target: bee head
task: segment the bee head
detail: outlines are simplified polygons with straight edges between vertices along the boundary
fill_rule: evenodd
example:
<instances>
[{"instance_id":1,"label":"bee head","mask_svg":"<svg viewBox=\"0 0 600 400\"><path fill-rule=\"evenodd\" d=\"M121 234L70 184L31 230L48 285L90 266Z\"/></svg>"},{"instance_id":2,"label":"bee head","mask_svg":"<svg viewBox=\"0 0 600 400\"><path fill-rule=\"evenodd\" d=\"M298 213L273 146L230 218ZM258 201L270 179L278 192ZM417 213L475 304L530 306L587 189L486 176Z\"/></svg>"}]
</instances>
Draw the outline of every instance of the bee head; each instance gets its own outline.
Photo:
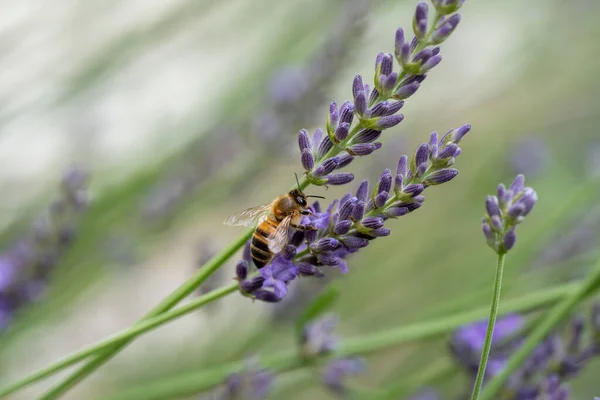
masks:
<instances>
[{"instance_id":1,"label":"bee head","mask_svg":"<svg viewBox=\"0 0 600 400\"><path fill-rule=\"evenodd\" d=\"M297 189L294 189L289 192L289 195L299 206L303 208L307 208L308 207L308 203L307 202L306 197L301 191Z\"/></svg>"}]
</instances>

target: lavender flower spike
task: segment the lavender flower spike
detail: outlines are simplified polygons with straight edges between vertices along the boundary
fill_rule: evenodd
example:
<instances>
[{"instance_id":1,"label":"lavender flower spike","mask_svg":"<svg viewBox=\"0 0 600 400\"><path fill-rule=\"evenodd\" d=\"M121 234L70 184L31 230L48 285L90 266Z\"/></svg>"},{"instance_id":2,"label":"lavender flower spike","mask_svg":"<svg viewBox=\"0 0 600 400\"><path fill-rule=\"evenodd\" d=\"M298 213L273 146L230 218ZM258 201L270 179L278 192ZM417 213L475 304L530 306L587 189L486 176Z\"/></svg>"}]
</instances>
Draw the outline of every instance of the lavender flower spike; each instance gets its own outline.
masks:
<instances>
[{"instance_id":1,"label":"lavender flower spike","mask_svg":"<svg viewBox=\"0 0 600 400\"><path fill-rule=\"evenodd\" d=\"M502 184L498 188L498 196L488 196L486 199L486 214L483 220L482 229L488 244L493 250L499 254L507 253L516 243L516 225L522 222L532 209L537 201L537 194L532 188L523 186L525 179L523 175L518 175L508 190Z\"/></svg>"}]
</instances>

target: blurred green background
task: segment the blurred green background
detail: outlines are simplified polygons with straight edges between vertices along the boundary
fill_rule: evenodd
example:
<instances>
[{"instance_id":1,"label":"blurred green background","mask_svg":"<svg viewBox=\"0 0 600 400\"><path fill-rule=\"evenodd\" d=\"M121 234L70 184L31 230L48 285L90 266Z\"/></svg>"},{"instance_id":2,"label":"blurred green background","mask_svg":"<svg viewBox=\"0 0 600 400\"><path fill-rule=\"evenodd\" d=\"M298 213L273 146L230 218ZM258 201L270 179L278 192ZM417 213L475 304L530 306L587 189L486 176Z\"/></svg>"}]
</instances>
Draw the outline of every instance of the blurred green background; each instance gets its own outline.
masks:
<instances>
[{"instance_id":1,"label":"blurred green background","mask_svg":"<svg viewBox=\"0 0 600 400\"><path fill-rule=\"evenodd\" d=\"M324 127L329 101L350 99L352 77L359 73L371 80L375 54L392 51L395 28L410 28L415 1L197 1L181 0L86 3L65 1L53 7L40 3L11 3L1 28L0 121L0 244L7 249L54 196L57 178L73 162L92 170L92 205L80 224L76 244L62 260L43 299L21 311L0 340L1 382L7 383L70 352L130 325L194 272L201 263L242 232L220 224L227 214L269 201L293 184L293 172L301 172L296 143L297 129ZM452 183L428 190L425 208L391 223L392 236L380 239L349 261L349 275L332 274L343 290L335 310L340 316L339 334L352 336L489 305L495 260L479 231L484 199L501 182L509 183L517 172L524 172L541 199L518 233L518 244L507 260L504 299L582 276L597 254L600 223L598 178L600 174L600 91L598 46L600 3L590 0L510 1L468 1L462 9L463 22L442 49L444 59L404 107L405 122L385 134L379 156L357 160L348 167L359 180L377 178L384 168L394 168L401 153L410 153L435 130L442 132L466 123L473 124L456 165L461 173ZM236 360L257 351L268 353L293 346L293 322L298 309L324 285L316 282L294 282L296 294L284 305L259 304L236 295L143 336L64 398L73 399L102 398L120 390L222 362ZM369 369L358 381L377 387L404 380L415 386L450 359L445 338L388 350L368 358ZM302 372L279 378L272 399L330 398L313 375ZM600 394L597 378L600 362L594 362L572 384L575 399L589 399ZM465 389L466 379L457 371L432 382L454 398ZM31 399L57 381L55 377L10 398ZM210 285L231 282L232 262L219 272ZM331 200L344 190L310 190Z\"/></svg>"}]
</instances>

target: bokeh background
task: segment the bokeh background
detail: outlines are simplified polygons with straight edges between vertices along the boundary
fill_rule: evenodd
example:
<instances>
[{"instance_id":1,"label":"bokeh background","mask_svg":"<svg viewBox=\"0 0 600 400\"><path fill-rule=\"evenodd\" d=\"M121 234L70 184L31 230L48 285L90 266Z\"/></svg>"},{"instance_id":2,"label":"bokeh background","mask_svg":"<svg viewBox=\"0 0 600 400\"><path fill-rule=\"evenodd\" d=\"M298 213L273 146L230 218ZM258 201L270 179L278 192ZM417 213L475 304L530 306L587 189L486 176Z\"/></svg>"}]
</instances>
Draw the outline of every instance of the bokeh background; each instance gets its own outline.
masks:
<instances>
[{"instance_id":1,"label":"bokeh background","mask_svg":"<svg viewBox=\"0 0 600 400\"><path fill-rule=\"evenodd\" d=\"M274 1L210 0L80 2L64 0L51 6L41 1L4 3L0 25L0 245L4 252L29 231L32 223L56 196L59 178L73 164L91 171L90 207L81 217L72 246L56 261L41 294L4 323L0 349L0 382L7 383L70 352L128 326L192 274L208 258L242 232L221 223L226 216L241 209L270 201L293 183L293 172L301 172L296 142L296 131L324 126L329 101L350 99L352 77L358 73L370 78L377 51L392 51L395 28L410 28L415 1ZM262 304L234 295L142 337L65 397L69 399L103 398L122 390L260 352L268 353L293 346L293 322L302 306L333 279L341 286L342 295L334 310L340 317L339 334L348 337L489 305L495 261L479 230L485 195L494 191L498 182L510 182L516 173L525 173L541 200L519 232L519 242L507 260L504 299L583 276L596 257L599 240L600 112L599 2L590 0L468 1L462 10L463 22L442 49L444 59L404 107L405 122L385 133L379 156L357 160L349 168L359 179L376 179L384 168L394 168L400 154L410 153L435 130L444 131L468 122L474 127L464 142L457 180L430 191L424 208L391 224L393 235L378 240L351 260L349 275L333 274L323 281L295 282L287 302L276 305ZM452 399L462 393L467 379L456 369L436 375L437 367L451 364L446 337L396 348L368 357L368 370L358 380L375 387L406 380L409 392L421 383L441 387ZM331 398L312 373L303 371L279 378L272 399ZM600 395L597 379L600 364L597 360L572 382L576 400ZM30 400L57 381L55 377L10 398ZM230 262L201 291L230 281L233 271ZM332 188L310 191L333 199L344 192Z\"/></svg>"}]
</instances>

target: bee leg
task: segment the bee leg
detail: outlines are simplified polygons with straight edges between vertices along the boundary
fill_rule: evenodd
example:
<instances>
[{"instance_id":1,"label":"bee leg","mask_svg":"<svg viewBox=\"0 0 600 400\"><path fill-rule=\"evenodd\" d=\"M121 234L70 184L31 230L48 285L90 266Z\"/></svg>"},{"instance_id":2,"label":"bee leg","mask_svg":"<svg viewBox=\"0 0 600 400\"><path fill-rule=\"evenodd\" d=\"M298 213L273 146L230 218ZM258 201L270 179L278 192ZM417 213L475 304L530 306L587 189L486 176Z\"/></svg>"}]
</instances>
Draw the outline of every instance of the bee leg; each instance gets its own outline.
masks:
<instances>
[{"instance_id":1,"label":"bee leg","mask_svg":"<svg viewBox=\"0 0 600 400\"><path fill-rule=\"evenodd\" d=\"M298 230L307 231L316 231L317 229L316 227L308 225L290 225L294 228Z\"/></svg>"}]
</instances>

